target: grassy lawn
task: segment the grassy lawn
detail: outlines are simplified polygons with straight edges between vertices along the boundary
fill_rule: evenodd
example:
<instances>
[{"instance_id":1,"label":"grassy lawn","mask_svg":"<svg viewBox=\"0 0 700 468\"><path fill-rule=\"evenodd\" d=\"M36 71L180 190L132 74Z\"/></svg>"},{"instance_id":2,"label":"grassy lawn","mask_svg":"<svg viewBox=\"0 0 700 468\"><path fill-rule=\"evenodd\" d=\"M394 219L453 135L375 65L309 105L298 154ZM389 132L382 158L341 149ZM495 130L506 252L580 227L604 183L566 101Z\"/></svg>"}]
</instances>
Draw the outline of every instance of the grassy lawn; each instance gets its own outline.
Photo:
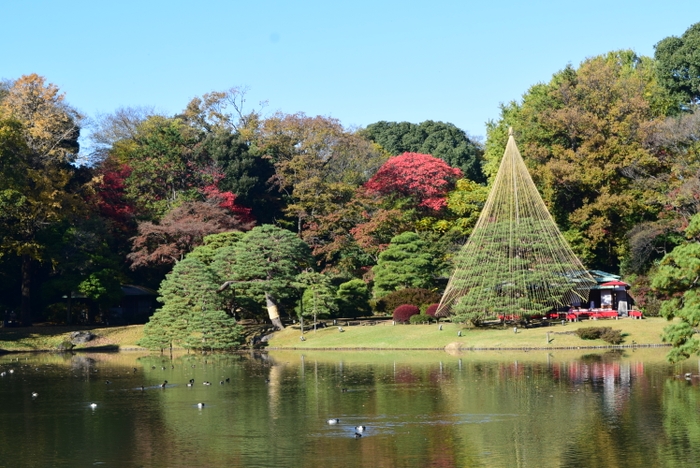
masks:
<instances>
[{"instance_id":1,"label":"grassy lawn","mask_svg":"<svg viewBox=\"0 0 700 468\"><path fill-rule=\"evenodd\" d=\"M641 320L628 319L587 321L527 329L519 329L515 334L512 327L493 329L465 329L461 324L443 323L441 331L437 324L423 325L392 325L391 320L372 326L343 327L344 332L339 332L337 327L305 331L305 341L300 341L300 329L292 327L276 333L268 343L270 349L441 349L448 347L452 349L501 349L534 348L547 349L609 346L603 340L582 340L577 335L570 333L581 327L604 326L622 330L624 338L623 345L638 345L661 344L661 332L668 322L660 317ZM546 336L549 331L549 342ZM460 330L463 336L458 336Z\"/></svg>"},{"instance_id":2,"label":"grassy lawn","mask_svg":"<svg viewBox=\"0 0 700 468\"><path fill-rule=\"evenodd\" d=\"M78 345L73 349L101 349L108 350L141 349L136 344L142 337L143 325L137 325L117 327L44 326L43 326L38 325L31 327L9 328L0 328L0 350L9 351L54 351L64 342L69 340L70 332L81 330L90 331L98 337L85 344Z\"/></svg>"},{"instance_id":3,"label":"grassy lawn","mask_svg":"<svg viewBox=\"0 0 700 468\"><path fill-rule=\"evenodd\" d=\"M514 334L512 327L492 329L465 329L461 324L443 323L440 331L437 324L423 325L392 325L391 320L381 321L372 326L344 326L342 334L336 327L308 331L304 333L305 341L300 341L300 331L298 327L289 327L274 334L268 344L268 349L342 350L355 349L393 350L398 349L428 349L453 351L475 349L550 349L600 347L609 345L601 340L583 340L571 332L581 327L606 326L622 330L624 338L623 345L639 345L662 344L660 336L667 323L663 318L650 318L643 320L630 319L587 321L520 330ZM54 351L65 341L69 340L70 331L89 330L98 337L85 344L76 346L74 350L133 350L142 349L136 344L143 334L143 325L115 327L86 327L44 326L39 325L26 328L0 328L0 351ZM463 336L458 336L460 330Z\"/></svg>"}]
</instances>

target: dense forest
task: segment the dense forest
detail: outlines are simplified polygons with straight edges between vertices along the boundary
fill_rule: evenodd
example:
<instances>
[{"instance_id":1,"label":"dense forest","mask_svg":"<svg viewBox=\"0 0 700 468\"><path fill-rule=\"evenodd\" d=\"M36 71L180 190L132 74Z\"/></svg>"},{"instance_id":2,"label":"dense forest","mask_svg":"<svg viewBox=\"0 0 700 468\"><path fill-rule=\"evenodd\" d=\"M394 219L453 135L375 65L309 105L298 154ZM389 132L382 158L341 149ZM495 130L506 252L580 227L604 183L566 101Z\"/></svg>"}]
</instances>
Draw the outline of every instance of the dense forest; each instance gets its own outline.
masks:
<instances>
[{"instance_id":1,"label":"dense forest","mask_svg":"<svg viewBox=\"0 0 700 468\"><path fill-rule=\"evenodd\" d=\"M465 242L481 211L512 126L524 159L556 223L586 267L622 274L633 286L633 295L648 314L699 315L693 296L698 278L700 186L700 22L679 35L658 41L653 59L626 49L592 57L577 66L567 65L547 82L535 84L519 99L502 105L498 119L487 123L487 138L483 144L449 122L377 122L360 129L349 129L333 118L245 109L245 88L215 91L194 99L178 115L162 115L147 107L121 109L91 119L79 113L47 78L33 74L2 82L0 92L0 311L15 311L23 324L104 320L120 299L122 283L159 289L163 306L150 323L156 347L192 339L191 327L226 348L236 341L235 334L222 335L221 329L235 329L236 319L293 317L365 314L383 310L396 294L423 295L426 306L445 286L454 253ZM695 346L687 330L676 337L677 345Z\"/></svg>"}]
</instances>

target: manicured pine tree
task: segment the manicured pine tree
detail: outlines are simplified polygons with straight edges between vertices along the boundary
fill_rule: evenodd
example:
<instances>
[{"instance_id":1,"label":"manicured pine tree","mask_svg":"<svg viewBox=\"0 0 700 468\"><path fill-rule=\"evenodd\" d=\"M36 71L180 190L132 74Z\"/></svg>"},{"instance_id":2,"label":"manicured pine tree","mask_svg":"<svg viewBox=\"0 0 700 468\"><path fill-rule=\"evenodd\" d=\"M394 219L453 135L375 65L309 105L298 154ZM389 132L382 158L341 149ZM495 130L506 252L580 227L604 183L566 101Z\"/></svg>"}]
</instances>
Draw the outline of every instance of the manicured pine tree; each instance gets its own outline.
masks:
<instances>
[{"instance_id":1,"label":"manicured pine tree","mask_svg":"<svg viewBox=\"0 0 700 468\"><path fill-rule=\"evenodd\" d=\"M432 257L427 251L427 244L414 232L405 232L392 238L388 248L379 255L377 265L373 267L374 277L374 298L379 298L393 291L404 288L430 288L432 284L434 271L434 261Z\"/></svg>"},{"instance_id":2,"label":"manicured pine tree","mask_svg":"<svg viewBox=\"0 0 700 468\"><path fill-rule=\"evenodd\" d=\"M369 303L370 297L369 289L366 283L359 279L353 279L338 286L337 295L338 306L341 316L348 317L355 317L372 315L372 311Z\"/></svg>"}]
</instances>

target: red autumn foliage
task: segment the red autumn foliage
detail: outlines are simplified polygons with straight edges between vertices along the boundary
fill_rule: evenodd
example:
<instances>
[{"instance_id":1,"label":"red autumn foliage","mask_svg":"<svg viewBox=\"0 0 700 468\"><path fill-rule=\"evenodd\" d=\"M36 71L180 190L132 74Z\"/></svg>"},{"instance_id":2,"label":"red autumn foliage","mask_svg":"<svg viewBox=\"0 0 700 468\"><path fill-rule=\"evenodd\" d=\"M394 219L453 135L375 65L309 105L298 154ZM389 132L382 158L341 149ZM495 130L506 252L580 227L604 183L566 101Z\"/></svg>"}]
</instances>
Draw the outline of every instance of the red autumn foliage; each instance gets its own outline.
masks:
<instances>
[{"instance_id":1,"label":"red autumn foliage","mask_svg":"<svg viewBox=\"0 0 700 468\"><path fill-rule=\"evenodd\" d=\"M453 187L456 180L462 177L462 173L460 169L450 167L445 161L426 154L412 153L406 153L390 158L364 186L368 190L380 193L385 195L395 193L414 198L419 206L438 211L446 206L446 194Z\"/></svg>"},{"instance_id":2,"label":"red autumn foliage","mask_svg":"<svg viewBox=\"0 0 700 468\"><path fill-rule=\"evenodd\" d=\"M114 221L125 230L132 219L134 215L134 206L126 200L125 181L131 173L130 167L124 164L117 168L113 169L108 169L103 172L101 181L97 186L97 206L101 214L105 217Z\"/></svg>"},{"instance_id":3,"label":"red autumn foliage","mask_svg":"<svg viewBox=\"0 0 700 468\"><path fill-rule=\"evenodd\" d=\"M410 317L414 315L418 315L420 312L419 308L413 305L405 304L396 308L393 313L393 318L396 322L403 323L407 323L410 321Z\"/></svg>"},{"instance_id":4,"label":"red autumn foliage","mask_svg":"<svg viewBox=\"0 0 700 468\"><path fill-rule=\"evenodd\" d=\"M251 213L251 209L235 204L236 195L229 191L225 192L220 191L215 184L204 187L203 191L208 201L212 201L218 204L218 206L225 209L238 218L241 223L245 224L252 223L255 221Z\"/></svg>"},{"instance_id":5,"label":"red autumn foliage","mask_svg":"<svg viewBox=\"0 0 700 468\"><path fill-rule=\"evenodd\" d=\"M435 317L436 312L438 308L439 304L431 304L426 310L426 315L428 315L432 317Z\"/></svg>"},{"instance_id":6,"label":"red autumn foliage","mask_svg":"<svg viewBox=\"0 0 700 468\"><path fill-rule=\"evenodd\" d=\"M188 202L174 209L164 216L160 223L143 222L138 225L138 235L131 239L132 243L132 252L127 256L132 263L131 269L143 266L173 264L180 260L195 247L201 245L206 235L235 230L247 230L253 227L253 223L245 223L225 209L215 203L197 202Z\"/></svg>"}]
</instances>

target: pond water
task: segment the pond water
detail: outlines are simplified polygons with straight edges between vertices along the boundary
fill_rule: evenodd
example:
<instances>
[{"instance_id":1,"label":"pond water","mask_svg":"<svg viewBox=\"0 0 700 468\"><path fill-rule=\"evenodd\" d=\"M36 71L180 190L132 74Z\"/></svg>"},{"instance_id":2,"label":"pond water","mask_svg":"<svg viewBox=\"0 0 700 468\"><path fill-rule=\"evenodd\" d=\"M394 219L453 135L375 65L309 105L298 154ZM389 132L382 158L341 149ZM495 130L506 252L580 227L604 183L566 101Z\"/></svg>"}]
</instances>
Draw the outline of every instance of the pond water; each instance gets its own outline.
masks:
<instances>
[{"instance_id":1,"label":"pond water","mask_svg":"<svg viewBox=\"0 0 700 468\"><path fill-rule=\"evenodd\" d=\"M287 467L664 467L698 466L700 462L700 382L697 358L675 367L664 363L665 349L586 353L495 353L475 352L452 355L441 352L281 352L266 354L158 356L127 353L62 355L46 354L0 356L0 467L33 466L190 467L194 466ZM358 438L355 426L367 426Z\"/></svg>"}]
</instances>

